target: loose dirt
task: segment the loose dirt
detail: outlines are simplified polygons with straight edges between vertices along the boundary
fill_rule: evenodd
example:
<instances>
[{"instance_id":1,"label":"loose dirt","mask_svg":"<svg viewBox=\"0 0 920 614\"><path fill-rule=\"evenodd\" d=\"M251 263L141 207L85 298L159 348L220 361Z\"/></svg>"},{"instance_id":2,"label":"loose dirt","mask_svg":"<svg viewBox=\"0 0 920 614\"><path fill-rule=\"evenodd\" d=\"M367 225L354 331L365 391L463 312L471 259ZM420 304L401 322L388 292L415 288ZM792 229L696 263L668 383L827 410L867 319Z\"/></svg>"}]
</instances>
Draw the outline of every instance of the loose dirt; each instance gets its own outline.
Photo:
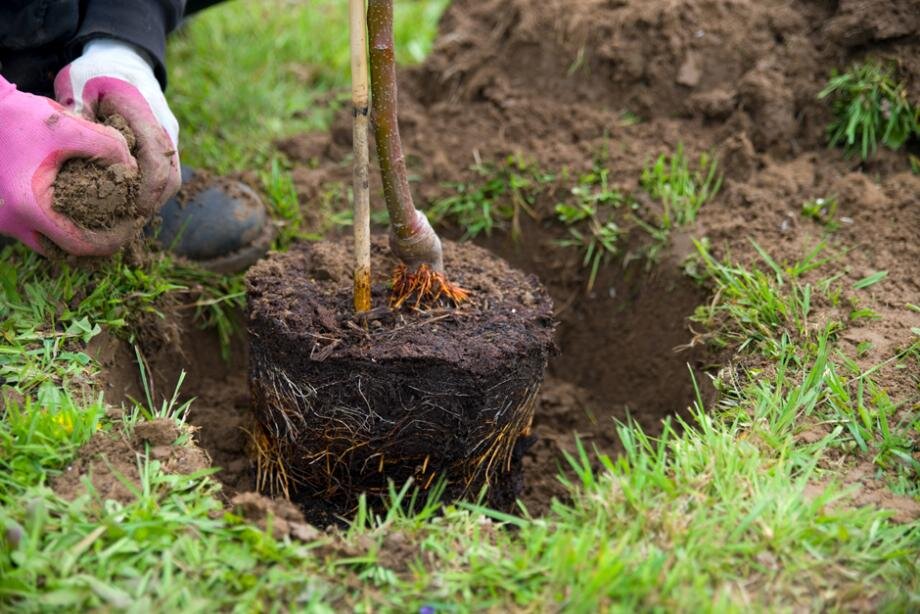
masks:
<instances>
[{"instance_id":1,"label":"loose dirt","mask_svg":"<svg viewBox=\"0 0 920 614\"><path fill-rule=\"evenodd\" d=\"M847 287L874 271L888 271L885 281L858 295L859 306L870 306L883 317L852 322L842 334L842 347L864 368L886 359L913 341L911 327L920 327L920 314L906 307L920 296L916 264L920 259L920 177L911 173L908 153L918 153L918 143L910 142L906 153L883 150L867 163L826 148L827 104L816 99L831 70L871 57L894 60L913 100L920 101L920 14L912 0L818 2L697 0L456 0L446 11L433 52L423 65L400 73L400 120L414 192L423 205L455 192L449 184L482 182L471 166L517 156L543 171L574 177L591 169L600 157L614 189L638 197L633 214L649 222L657 217L656 203L642 196L639 180L643 166L683 142L689 157L713 150L726 177L722 191L702 208L698 222L676 236L654 266L631 259L648 238L625 218L624 258L603 268L592 293L585 293L586 272L578 252L558 246L567 231L555 220L554 205L570 196L563 182L554 183L535 197L532 216L523 216L521 241L498 233L476 240L517 268L539 276L557 307L559 355L551 361L534 420L536 442L525 457L523 502L536 514L545 510L550 497L563 495L556 478L561 452L574 450L573 432L603 452L616 453L615 420L636 419L651 435L660 432L662 419L684 413L693 400L692 372L704 387L719 366L747 360L707 350L705 331L692 330L688 317L711 297L681 271L692 238L708 237L715 255L749 263L757 260L751 238L781 263L797 260L821 239L830 253L846 253L840 283ZM244 452L249 404L244 386L246 352L239 348L230 367L215 366L216 346L192 341L188 326L179 341L191 371L185 390L197 396L191 420L203 428L197 435L217 463L232 469L223 473L229 491L252 489L254 469ZM293 174L307 222L331 186L350 186L351 125L348 113L339 113L330 132L296 136L277 143L294 165ZM917 404L917 369L889 366L875 374L905 412ZM837 197L839 230L833 233L800 214L805 200ZM875 493L881 483L842 455L831 460L860 492ZM833 318L846 321L853 305L829 305L814 297L812 329ZM174 351L148 360L167 391L178 367ZM919 517L908 502L884 500L904 519ZM381 203L378 175L372 171L372 195ZM827 425L816 425L811 437L822 437ZM460 229L442 228L457 237Z\"/></svg>"},{"instance_id":2,"label":"loose dirt","mask_svg":"<svg viewBox=\"0 0 920 614\"><path fill-rule=\"evenodd\" d=\"M53 183L53 209L67 216L82 227L93 230L113 228L119 221L139 216L139 211L135 203L140 183L140 175L121 164L104 166L87 159L74 158L65 162ZM119 130L125 138L132 153L137 149L136 137L121 115L113 115L102 122Z\"/></svg>"},{"instance_id":3,"label":"loose dirt","mask_svg":"<svg viewBox=\"0 0 920 614\"><path fill-rule=\"evenodd\" d=\"M51 482L52 489L63 498L71 500L87 492L87 480L91 483L93 494L101 500L111 499L124 503L131 503L135 498L135 492L141 488L141 477L138 465L139 458L146 458L151 461L158 461L167 473L187 475L210 467L210 459L202 449L190 443L176 444L182 433L176 423L169 419L159 419L139 423L130 439L119 432L97 432L80 451L76 460Z\"/></svg>"}]
</instances>

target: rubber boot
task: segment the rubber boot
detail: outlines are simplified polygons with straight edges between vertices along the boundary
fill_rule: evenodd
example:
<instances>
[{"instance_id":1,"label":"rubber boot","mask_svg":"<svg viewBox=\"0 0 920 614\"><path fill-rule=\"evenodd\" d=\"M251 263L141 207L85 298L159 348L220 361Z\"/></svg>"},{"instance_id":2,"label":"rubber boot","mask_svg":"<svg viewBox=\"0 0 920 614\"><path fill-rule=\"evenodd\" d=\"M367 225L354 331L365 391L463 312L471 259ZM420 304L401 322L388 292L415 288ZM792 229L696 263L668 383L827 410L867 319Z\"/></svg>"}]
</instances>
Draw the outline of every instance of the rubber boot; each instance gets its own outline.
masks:
<instances>
[{"instance_id":1,"label":"rubber boot","mask_svg":"<svg viewBox=\"0 0 920 614\"><path fill-rule=\"evenodd\" d=\"M154 223L145 228L145 233L156 240L165 250L196 262L206 269L221 273L235 273L246 269L266 253L275 234L275 229L258 195L242 182L224 178L212 177L183 166L182 171L183 184L178 194L167 202L158 213L159 224Z\"/></svg>"}]
</instances>

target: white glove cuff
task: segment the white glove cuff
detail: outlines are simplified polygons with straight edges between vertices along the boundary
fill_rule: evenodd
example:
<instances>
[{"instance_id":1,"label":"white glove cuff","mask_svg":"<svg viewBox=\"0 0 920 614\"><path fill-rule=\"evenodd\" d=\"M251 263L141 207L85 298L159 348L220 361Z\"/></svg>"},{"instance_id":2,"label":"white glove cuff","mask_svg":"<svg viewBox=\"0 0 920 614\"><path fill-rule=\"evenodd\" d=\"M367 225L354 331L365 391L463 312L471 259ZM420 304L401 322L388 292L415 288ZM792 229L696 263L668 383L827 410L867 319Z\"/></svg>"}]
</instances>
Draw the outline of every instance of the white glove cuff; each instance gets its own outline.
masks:
<instances>
[{"instance_id":1,"label":"white glove cuff","mask_svg":"<svg viewBox=\"0 0 920 614\"><path fill-rule=\"evenodd\" d=\"M83 112L82 90L88 81L97 77L111 77L123 80L135 87L147 102L154 116L167 132L175 147L177 146L179 130L178 122L169 107L153 70L153 64L148 55L143 49L129 43L115 39L104 38L90 40L84 47L81 57L71 66L71 78L76 100L74 109L78 114Z\"/></svg>"}]
</instances>

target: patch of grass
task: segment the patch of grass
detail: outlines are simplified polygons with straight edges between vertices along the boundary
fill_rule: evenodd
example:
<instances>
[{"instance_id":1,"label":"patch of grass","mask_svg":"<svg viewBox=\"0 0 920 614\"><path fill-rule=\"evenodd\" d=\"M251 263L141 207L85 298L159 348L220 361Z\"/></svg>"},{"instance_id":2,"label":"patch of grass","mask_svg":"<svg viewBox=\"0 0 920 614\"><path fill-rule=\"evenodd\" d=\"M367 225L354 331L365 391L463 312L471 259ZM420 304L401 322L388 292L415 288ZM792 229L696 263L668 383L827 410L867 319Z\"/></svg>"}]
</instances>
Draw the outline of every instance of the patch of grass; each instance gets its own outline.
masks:
<instances>
[{"instance_id":1,"label":"patch of grass","mask_svg":"<svg viewBox=\"0 0 920 614\"><path fill-rule=\"evenodd\" d=\"M555 177L540 170L519 156L510 156L498 164L478 163L471 168L481 180L474 183L458 183L448 184L455 194L433 202L427 213L433 222L449 221L464 229L464 239L475 238L481 234L490 235L495 230L509 231L515 240L521 237L520 221L522 213L534 216L533 207L536 197Z\"/></svg>"},{"instance_id":2,"label":"patch of grass","mask_svg":"<svg viewBox=\"0 0 920 614\"><path fill-rule=\"evenodd\" d=\"M310 2L268 1L223 3L192 18L170 41L168 52L169 79L168 100L181 125L180 144L184 163L221 173L264 167L274 155L272 141L294 133L326 128L334 112L348 100L349 52L346 4L333 0L315 0ZM402 0L395 5L395 31L398 60L403 63L421 62L430 47L438 19L448 0Z\"/></svg>"},{"instance_id":3,"label":"patch of grass","mask_svg":"<svg viewBox=\"0 0 920 614\"><path fill-rule=\"evenodd\" d=\"M858 152L862 159L867 159L875 153L880 143L894 150L901 148L911 137L920 134L920 109L908 99L906 85L897 79L894 65L874 61L854 65L844 73L834 71L826 86L819 94L819 99L830 99L834 119L828 128L830 146L842 146L850 153Z\"/></svg>"},{"instance_id":4,"label":"patch of grass","mask_svg":"<svg viewBox=\"0 0 920 614\"><path fill-rule=\"evenodd\" d=\"M689 275L714 285L714 298L709 305L699 307L691 320L705 324L710 331L706 338L721 347L736 343L739 350L755 349L773 358L779 355L779 340L783 334L792 334L798 339L808 338L813 286L799 280L802 275L823 265L827 260L819 257L825 246L821 242L800 261L781 266L756 243L752 243L766 269L745 267L728 261L717 261L712 255L706 241L695 241L697 259L688 261L687 268Z\"/></svg>"},{"instance_id":5,"label":"patch of grass","mask_svg":"<svg viewBox=\"0 0 920 614\"><path fill-rule=\"evenodd\" d=\"M583 255L582 265L590 271L586 290L590 292L593 288L600 268L619 252L619 244L623 231L613 218L613 211L626 202L626 198L618 191L610 187L608 180L609 170L596 162L593 170L580 176L575 186L570 189L571 199L556 204L555 209L559 221L566 225L569 236L559 241L560 246L574 247L582 251Z\"/></svg>"},{"instance_id":6,"label":"patch of grass","mask_svg":"<svg viewBox=\"0 0 920 614\"><path fill-rule=\"evenodd\" d=\"M179 310L188 310L199 327L217 329L224 352L229 351L229 341L236 325L230 314L243 306L245 298L242 275L226 276L206 271L196 266L177 262L165 254L157 254L141 266L129 264L121 253L92 271L60 264L55 265L19 246L5 248L0 255L0 312L7 351L0 350L0 376L4 369L19 380L22 373L54 372L51 363L61 355L71 360L63 345L75 339L85 343L103 328L130 337L134 326L145 316L162 317L159 308L168 297L177 301Z\"/></svg>"},{"instance_id":7,"label":"patch of grass","mask_svg":"<svg viewBox=\"0 0 920 614\"><path fill-rule=\"evenodd\" d=\"M824 377L827 392L822 415L829 423L843 425L850 438L848 448L858 455L868 455L874 463L883 469L900 469L915 477L920 477L920 463L912 455L915 443L905 427L916 418L910 411L901 420L901 424L896 424L898 408L884 388L872 377L872 373L878 370L878 366L862 372L853 360L838 351L836 360L843 366L842 370L829 362ZM920 344L916 344L888 362L893 362L901 359L920 349Z\"/></svg>"},{"instance_id":8,"label":"patch of grass","mask_svg":"<svg viewBox=\"0 0 920 614\"><path fill-rule=\"evenodd\" d=\"M711 154L701 154L693 169L685 154L683 144L679 144L672 155L661 154L653 164L643 169L640 181L641 187L651 196L661 202L663 209L659 217L659 228L667 230L694 223L701 207L718 193L722 184L722 176L718 170L718 162Z\"/></svg>"},{"instance_id":9,"label":"patch of grass","mask_svg":"<svg viewBox=\"0 0 920 614\"><path fill-rule=\"evenodd\" d=\"M815 363L798 366L787 345L771 377L737 388L718 416L704 410L697 400L690 422L667 426L658 438L649 437L634 423L616 426L625 451L616 459L580 448L568 458L570 503L555 502L548 516L509 515L466 503L439 509L431 500L410 504L412 488L392 489L390 511L378 517L363 506L348 533L325 535L311 545L275 539L220 506L213 483L205 475L173 476L144 454L139 460L142 482L135 501L125 505L101 502L90 493L67 505L42 485L46 472L62 468L73 448L97 430L101 413L89 414L77 429L61 430L58 422L28 413L0 425L1 441L11 441L16 459L33 447L47 465L31 472L33 484L17 478L16 489L0 492L0 519L7 534L0 545L0 602L26 610L51 608L236 609L248 611L284 601L308 609L498 609L707 609L846 608L869 602L894 610L908 608L917 590L917 526L890 524L886 512L846 505L847 493L832 483L817 490L812 486L825 477L817 461L838 440L840 428L813 445L795 444L796 417L809 412L826 393L824 348ZM387 551L395 534L417 553L404 567Z\"/></svg>"}]
</instances>

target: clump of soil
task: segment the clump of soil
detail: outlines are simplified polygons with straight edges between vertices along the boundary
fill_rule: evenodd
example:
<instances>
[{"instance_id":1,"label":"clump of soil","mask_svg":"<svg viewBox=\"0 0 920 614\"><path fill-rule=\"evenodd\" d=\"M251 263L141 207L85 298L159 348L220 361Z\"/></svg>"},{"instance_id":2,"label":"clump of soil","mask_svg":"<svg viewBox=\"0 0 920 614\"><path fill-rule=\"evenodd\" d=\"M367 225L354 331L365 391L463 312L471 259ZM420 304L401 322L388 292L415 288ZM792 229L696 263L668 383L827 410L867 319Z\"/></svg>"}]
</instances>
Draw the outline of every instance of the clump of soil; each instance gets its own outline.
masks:
<instances>
[{"instance_id":1,"label":"clump of soil","mask_svg":"<svg viewBox=\"0 0 920 614\"><path fill-rule=\"evenodd\" d=\"M320 531L305 521L302 513L296 506L289 501L282 499L271 499L255 492L244 492L233 497L230 502L233 509L247 520L265 531L271 526L272 535L278 540L288 536L304 542L313 542L320 536Z\"/></svg>"},{"instance_id":2,"label":"clump of soil","mask_svg":"<svg viewBox=\"0 0 920 614\"><path fill-rule=\"evenodd\" d=\"M80 226L92 230L112 229L121 221L138 217L139 211L136 202L140 181L140 174L121 164L105 166L88 159L76 158L65 161L53 184L53 209L67 216ZM102 122L122 132L130 151L135 154L137 144L135 135L122 116L112 115Z\"/></svg>"},{"instance_id":3,"label":"clump of soil","mask_svg":"<svg viewBox=\"0 0 920 614\"><path fill-rule=\"evenodd\" d=\"M378 275L371 294L379 309L358 318L353 314L350 251L341 244L300 245L261 262L247 274L250 346L250 384L253 406L262 435L256 434L264 470L270 474L266 485L300 500L309 509L320 503L344 514L363 492L385 495L389 480L400 485L411 477L424 490L446 478L448 498L476 495L486 483L491 504L507 508L519 492L520 457L529 436L536 399L553 341L552 302L535 277L522 274L477 246L445 243L445 269L453 281L470 292L471 299L455 308L391 311L385 307L389 291L387 275L396 265L382 241L374 242L371 267Z\"/></svg>"},{"instance_id":4,"label":"clump of soil","mask_svg":"<svg viewBox=\"0 0 920 614\"><path fill-rule=\"evenodd\" d=\"M122 433L98 432L80 450L74 462L62 473L52 480L51 487L61 497L70 500L86 493L87 487L83 480L88 475L93 489L102 500L111 499L126 504L134 501L135 495L122 480L126 480L136 488L140 488L141 478L138 467L138 458L149 451L149 459L159 461L166 472L183 475L191 474L210 466L210 459L202 449L192 444L175 445L182 432L173 420L157 419L152 421L138 423L131 438L126 437Z\"/></svg>"}]
</instances>

